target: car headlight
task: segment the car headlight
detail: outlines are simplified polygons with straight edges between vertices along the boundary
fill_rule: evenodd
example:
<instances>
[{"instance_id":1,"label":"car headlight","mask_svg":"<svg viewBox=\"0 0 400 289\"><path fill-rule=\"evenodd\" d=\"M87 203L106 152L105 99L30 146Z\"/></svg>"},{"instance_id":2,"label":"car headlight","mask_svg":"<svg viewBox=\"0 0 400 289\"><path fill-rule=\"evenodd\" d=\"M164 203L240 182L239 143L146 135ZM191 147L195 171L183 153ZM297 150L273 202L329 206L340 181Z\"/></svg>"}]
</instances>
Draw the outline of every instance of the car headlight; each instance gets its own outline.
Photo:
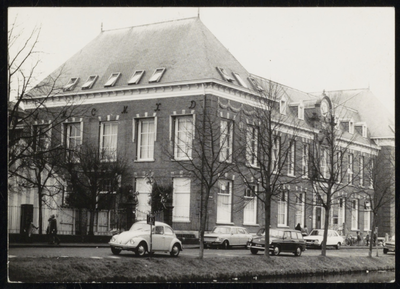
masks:
<instances>
[{"instance_id":1,"label":"car headlight","mask_svg":"<svg viewBox=\"0 0 400 289\"><path fill-rule=\"evenodd\" d=\"M112 237L111 240L111 242L116 242L116 237Z\"/></svg>"},{"instance_id":2,"label":"car headlight","mask_svg":"<svg viewBox=\"0 0 400 289\"><path fill-rule=\"evenodd\" d=\"M254 240L252 239L254 238L250 237L248 238L248 242L252 242Z\"/></svg>"},{"instance_id":3,"label":"car headlight","mask_svg":"<svg viewBox=\"0 0 400 289\"><path fill-rule=\"evenodd\" d=\"M216 240L217 242L221 241L221 238L219 236Z\"/></svg>"},{"instance_id":4,"label":"car headlight","mask_svg":"<svg viewBox=\"0 0 400 289\"><path fill-rule=\"evenodd\" d=\"M132 238L129 242L129 244L133 245L134 243L135 245L135 240L133 239Z\"/></svg>"},{"instance_id":5,"label":"car headlight","mask_svg":"<svg viewBox=\"0 0 400 289\"><path fill-rule=\"evenodd\" d=\"M317 243L321 242L317 239L313 242Z\"/></svg>"}]
</instances>

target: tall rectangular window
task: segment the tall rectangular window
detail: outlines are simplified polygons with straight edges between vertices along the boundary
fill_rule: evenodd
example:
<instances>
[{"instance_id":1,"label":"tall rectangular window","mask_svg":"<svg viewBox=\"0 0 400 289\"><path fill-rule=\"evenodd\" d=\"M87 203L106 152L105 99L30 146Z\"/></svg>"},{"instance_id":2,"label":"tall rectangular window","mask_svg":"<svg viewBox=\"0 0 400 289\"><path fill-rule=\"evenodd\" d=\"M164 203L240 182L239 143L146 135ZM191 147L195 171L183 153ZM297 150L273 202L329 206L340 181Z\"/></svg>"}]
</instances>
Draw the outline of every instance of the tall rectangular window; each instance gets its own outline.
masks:
<instances>
[{"instance_id":1,"label":"tall rectangular window","mask_svg":"<svg viewBox=\"0 0 400 289\"><path fill-rule=\"evenodd\" d=\"M173 181L173 222L190 222L190 192L191 180L187 178L174 178Z\"/></svg>"},{"instance_id":2,"label":"tall rectangular window","mask_svg":"<svg viewBox=\"0 0 400 289\"><path fill-rule=\"evenodd\" d=\"M232 160L233 137L233 121L223 120L221 121L220 144L220 161L223 162L231 162Z\"/></svg>"},{"instance_id":3,"label":"tall rectangular window","mask_svg":"<svg viewBox=\"0 0 400 289\"><path fill-rule=\"evenodd\" d=\"M320 169L322 177L326 179L327 177L328 166L327 165L327 150L322 148L321 149L321 154L320 165Z\"/></svg>"},{"instance_id":4,"label":"tall rectangular window","mask_svg":"<svg viewBox=\"0 0 400 289\"><path fill-rule=\"evenodd\" d=\"M301 227L304 227L304 216L305 210L304 212L305 200L305 193L299 193L297 194L296 194L295 213L295 224L296 224L300 223Z\"/></svg>"},{"instance_id":5,"label":"tall rectangular window","mask_svg":"<svg viewBox=\"0 0 400 289\"><path fill-rule=\"evenodd\" d=\"M287 191L283 191L279 196L278 203L278 227L281 226L287 226L287 208L288 203L287 200L288 196L288 192Z\"/></svg>"},{"instance_id":6,"label":"tall rectangular window","mask_svg":"<svg viewBox=\"0 0 400 289\"><path fill-rule=\"evenodd\" d=\"M364 185L364 157L362 156L360 156L359 161L359 185L362 186Z\"/></svg>"},{"instance_id":7,"label":"tall rectangular window","mask_svg":"<svg viewBox=\"0 0 400 289\"><path fill-rule=\"evenodd\" d=\"M272 156L272 162L271 162L273 167L272 168L273 172L277 172L279 168L280 154L280 138L281 137L277 136L273 138Z\"/></svg>"},{"instance_id":8,"label":"tall rectangular window","mask_svg":"<svg viewBox=\"0 0 400 289\"><path fill-rule=\"evenodd\" d=\"M353 170L354 172L353 163L353 154L348 154L348 161L347 178L348 184L353 184Z\"/></svg>"},{"instance_id":9,"label":"tall rectangular window","mask_svg":"<svg viewBox=\"0 0 400 289\"><path fill-rule=\"evenodd\" d=\"M358 228L358 200L356 199L351 201L351 229L353 230L357 230Z\"/></svg>"},{"instance_id":10,"label":"tall rectangular window","mask_svg":"<svg viewBox=\"0 0 400 289\"><path fill-rule=\"evenodd\" d=\"M43 151L47 150L50 144L50 127L46 125L34 125L33 128L33 147L34 151Z\"/></svg>"},{"instance_id":11,"label":"tall rectangular window","mask_svg":"<svg viewBox=\"0 0 400 289\"><path fill-rule=\"evenodd\" d=\"M288 175L293 176L294 176L295 170L295 145L296 145L295 141L291 141L288 153Z\"/></svg>"},{"instance_id":12,"label":"tall rectangular window","mask_svg":"<svg viewBox=\"0 0 400 289\"><path fill-rule=\"evenodd\" d=\"M252 165L253 166L257 166L257 162L258 158L257 159L258 147L258 128L253 126L248 126L247 129L246 151L246 157L248 164Z\"/></svg>"},{"instance_id":13,"label":"tall rectangular window","mask_svg":"<svg viewBox=\"0 0 400 289\"><path fill-rule=\"evenodd\" d=\"M100 143L100 151L102 160L115 161L117 156L117 141L118 127L118 123L116 122L103 122L102 124L101 122Z\"/></svg>"},{"instance_id":14,"label":"tall rectangular window","mask_svg":"<svg viewBox=\"0 0 400 289\"><path fill-rule=\"evenodd\" d=\"M65 143L66 145L68 158L71 160L76 160L76 151L79 150L79 149L82 144L82 125L81 121L76 123L70 123L64 124L65 132Z\"/></svg>"},{"instance_id":15,"label":"tall rectangular window","mask_svg":"<svg viewBox=\"0 0 400 289\"><path fill-rule=\"evenodd\" d=\"M151 184L147 184L147 179L143 178L137 178L136 181L136 191L139 192L138 197L138 204L136 207L136 219L139 220L146 220L147 216L151 211L151 206L149 203L149 199L151 192L152 188Z\"/></svg>"},{"instance_id":16,"label":"tall rectangular window","mask_svg":"<svg viewBox=\"0 0 400 289\"><path fill-rule=\"evenodd\" d=\"M303 177L308 177L308 173L309 157L309 148L308 144L303 144L302 157L302 173Z\"/></svg>"},{"instance_id":17,"label":"tall rectangular window","mask_svg":"<svg viewBox=\"0 0 400 289\"><path fill-rule=\"evenodd\" d=\"M255 225L257 222L257 199L255 195L256 189L257 191L257 186L253 184L250 188L246 188L245 191L244 196L244 200L245 204L243 212L244 213L243 220L243 224L246 225Z\"/></svg>"},{"instance_id":18,"label":"tall rectangular window","mask_svg":"<svg viewBox=\"0 0 400 289\"><path fill-rule=\"evenodd\" d=\"M232 194L232 182L227 180L219 180L218 183L217 209L217 223L231 223L231 210L232 206L231 202Z\"/></svg>"},{"instance_id":19,"label":"tall rectangular window","mask_svg":"<svg viewBox=\"0 0 400 289\"><path fill-rule=\"evenodd\" d=\"M370 181L369 184L370 188L373 188L374 183L373 181L374 161L371 157L370 162L369 168L369 172L370 178L369 176Z\"/></svg>"},{"instance_id":20,"label":"tall rectangular window","mask_svg":"<svg viewBox=\"0 0 400 289\"><path fill-rule=\"evenodd\" d=\"M174 128L174 157L176 160L189 159L192 157L192 150L193 128L193 116L180 116L174 118L175 125Z\"/></svg>"},{"instance_id":21,"label":"tall rectangular window","mask_svg":"<svg viewBox=\"0 0 400 289\"><path fill-rule=\"evenodd\" d=\"M138 119L138 145L137 160L154 160L154 152L155 130L155 122L154 118L147 118L143 119Z\"/></svg>"},{"instance_id":22,"label":"tall rectangular window","mask_svg":"<svg viewBox=\"0 0 400 289\"><path fill-rule=\"evenodd\" d=\"M336 154L336 159L335 168L336 172L335 172L337 177L336 178L337 183L341 183L342 181L343 168L342 165L342 154L339 150Z\"/></svg>"},{"instance_id":23,"label":"tall rectangular window","mask_svg":"<svg viewBox=\"0 0 400 289\"><path fill-rule=\"evenodd\" d=\"M364 205L364 231L366 231L370 230L371 226L370 220L371 214L371 209L370 202L366 201Z\"/></svg>"}]
</instances>

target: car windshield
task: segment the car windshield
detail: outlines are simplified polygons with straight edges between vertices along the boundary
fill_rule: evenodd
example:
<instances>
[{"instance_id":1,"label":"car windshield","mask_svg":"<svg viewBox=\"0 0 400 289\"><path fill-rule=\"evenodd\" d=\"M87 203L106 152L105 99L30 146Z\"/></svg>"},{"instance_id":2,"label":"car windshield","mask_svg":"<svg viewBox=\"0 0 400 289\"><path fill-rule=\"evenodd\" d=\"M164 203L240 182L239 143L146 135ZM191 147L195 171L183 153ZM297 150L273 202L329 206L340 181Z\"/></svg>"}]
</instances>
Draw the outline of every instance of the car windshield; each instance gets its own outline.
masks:
<instances>
[{"instance_id":1,"label":"car windshield","mask_svg":"<svg viewBox=\"0 0 400 289\"><path fill-rule=\"evenodd\" d=\"M323 230L314 230L309 234L312 236L323 236Z\"/></svg>"},{"instance_id":2,"label":"car windshield","mask_svg":"<svg viewBox=\"0 0 400 289\"><path fill-rule=\"evenodd\" d=\"M282 238L284 233L284 232L280 230L276 230L270 229L270 238Z\"/></svg>"},{"instance_id":3,"label":"car windshield","mask_svg":"<svg viewBox=\"0 0 400 289\"><path fill-rule=\"evenodd\" d=\"M137 222L138 223L134 223L131 227L129 231L150 231L150 225L145 223L141 223Z\"/></svg>"},{"instance_id":4,"label":"car windshield","mask_svg":"<svg viewBox=\"0 0 400 289\"><path fill-rule=\"evenodd\" d=\"M262 228L258 230L257 235L258 236L266 235L265 234L265 230L266 229Z\"/></svg>"},{"instance_id":5,"label":"car windshield","mask_svg":"<svg viewBox=\"0 0 400 289\"><path fill-rule=\"evenodd\" d=\"M212 233L225 234L229 234L231 230L231 228L227 227L215 227L212 232Z\"/></svg>"}]
</instances>

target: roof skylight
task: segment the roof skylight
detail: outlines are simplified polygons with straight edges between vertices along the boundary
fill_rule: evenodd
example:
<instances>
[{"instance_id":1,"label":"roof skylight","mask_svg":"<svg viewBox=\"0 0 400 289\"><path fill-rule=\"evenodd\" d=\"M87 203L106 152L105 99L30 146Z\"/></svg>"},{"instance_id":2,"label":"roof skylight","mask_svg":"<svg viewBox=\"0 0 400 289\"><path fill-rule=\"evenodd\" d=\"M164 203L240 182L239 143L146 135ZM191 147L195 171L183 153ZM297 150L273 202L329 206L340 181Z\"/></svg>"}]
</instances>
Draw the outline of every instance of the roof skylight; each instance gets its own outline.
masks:
<instances>
[{"instance_id":1,"label":"roof skylight","mask_svg":"<svg viewBox=\"0 0 400 289\"><path fill-rule=\"evenodd\" d=\"M232 73L236 79L238 83L242 86L246 88L248 88L247 84L246 84L240 76L240 75L234 72L232 72Z\"/></svg>"},{"instance_id":2,"label":"roof skylight","mask_svg":"<svg viewBox=\"0 0 400 289\"><path fill-rule=\"evenodd\" d=\"M119 72L117 73L112 73L108 80L107 81L104 85L105 87L109 87L114 86L119 77L121 73Z\"/></svg>"},{"instance_id":3,"label":"roof skylight","mask_svg":"<svg viewBox=\"0 0 400 289\"><path fill-rule=\"evenodd\" d=\"M139 83L141 79L144 74L144 70L136 70L133 74L131 78L128 82L128 84L137 84Z\"/></svg>"},{"instance_id":4,"label":"roof skylight","mask_svg":"<svg viewBox=\"0 0 400 289\"><path fill-rule=\"evenodd\" d=\"M260 91L264 91L264 90L258 83L255 78L254 78L250 76L248 78L250 82L251 82L255 89L256 89Z\"/></svg>"},{"instance_id":5,"label":"roof skylight","mask_svg":"<svg viewBox=\"0 0 400 289\"><path fill-rule=\"evenodd\" d=\"M224 80L229 82L233 82L234 79L225 71L225 69L218 67L216 67L219 72L224 79Z\"/></svg>"},{"instance_id":6,"label":"roof skylight","mask_svg":"<svg viewBox=\"0 0 400 289\"><path fill-rule=\"evenodd\" d=\"M154 72L152 76L150 77L149 82L159 82L165 71L165 68L157 68Z\"/></svg>"},{"instance_id":7,"label":"roof skylight","mask_svg":"<svg viewBox=\"0 0 400 289\"><path fill-rule=\"evenodd\" d=\"M74 89L79 79L80 78L71 78L67 84L63 87L63 91L70 91Z\"/></svg>"},{"instance_id":8,"label":"roof skylight","mask_svg":"<svg viewBox=\"0 0 400 289\"><path fill-rule=\"evenodd\" d=\"M82 85L82 89L88 89L92 88L92 87L97 79L98 76L96 75L92 75L91 77L90 75L86 82Z\"/></svg>"}]
</instances>

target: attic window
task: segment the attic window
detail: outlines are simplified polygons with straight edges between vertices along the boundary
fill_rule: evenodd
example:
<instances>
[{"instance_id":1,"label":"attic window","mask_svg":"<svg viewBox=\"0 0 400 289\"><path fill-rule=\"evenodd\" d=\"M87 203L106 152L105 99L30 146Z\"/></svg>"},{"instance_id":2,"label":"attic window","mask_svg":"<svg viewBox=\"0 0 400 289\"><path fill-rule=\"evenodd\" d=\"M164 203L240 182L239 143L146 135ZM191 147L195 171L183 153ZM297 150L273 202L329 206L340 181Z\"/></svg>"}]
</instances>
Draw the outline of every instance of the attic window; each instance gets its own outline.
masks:
<instances>
[{"instance_id":1,"label":"attic window","mask_svg":"<svg viewBox=\"0 0 400 289\"><path fill-rule=\"evenodd\" d=\"M264 91L264 90L258 83L255 78L251 77L248 77L249 80L252 84L256 90L260 91Z\"/></svg>"},{"instance_id":2,"label":"attic window","mask_svg":"<svg viewBox=\"0 0 400 289\"><path fill-rule=\"evenodd\" d=\"M105 87L109 87L114 86L119 77L121 73L119 72L117 73L112 73L108 80L107 81L104 85Z\"/></svg>"},{"instance_id":3,"label":"attic window","mask_svg":"<svg viewBox=\"0 0 400 289\"><path fill-rule=\"evenodd\" d=\"M144 71L142 70L136 70L129 81L128 80L128 84L138 84L140 81L144 73Z\"/></svg>"},{"instance_id":4,"label":"attic window","mask_svg":"<svg viewBox=\"0 0 400 289\"><path fill-rule=\"evenodd\" d=\"M349 121L349 132L350 134L354 134L354 123L351 119L351 121Z\"/></svg>"},{"instance_id":5,"label":"attic window","mask_svg":"<svg viewBox=\"0 0 400 289\"><path fill-rule=\"evenodd\" d=\"M235 80L230 76L229 75L225 70L225 69L218 67L216 67L219 72L225 81L232 82Z\"/></svg>"},{"instance_id":6,"label":"attic window","mask_svg":"<svg viewBox=\"0 0 400 289\"><path fill-rule=\"evenodd\" d=\"M74 89L79 79L80 78L71 78L67 84L63 87L63 91L70 91Z\"/></svg>"},{"instance_id":7,"label":"attic window","mask_svg":"<svg viewBox=\"0 0 400 289\"><path fill-rule=\"evenodd\" d=\"M86 82L82 85L82 89L88 89L92 88L92 87L97 79L98 76L96 75L92 75L91 77L90 75Z\"/></svg>"},{"instance_id":8,"label":"attic window","mask_svg":"<svg viewBox=\"0 0 400 289\"><path fill-rule=\"evenodd\" d=\"M238 83L242 86L246 88L248 88L247 84L246 84L240 76L240 75L234 72L232 72L232 73L236 79Z\"/></svg>"},{"instance_id":9,"label":"attic window","mask_svg":"<svg viewBox=\"0 0 400 289\"><path fill-rule=\"evenodd\" d=\"M362 127L362 135L365 139L367 136L367 127L368 126L364 125Z\"/></svg>"},{"instance_id":10,"label":"attic window","mask_svg":"<svg viewBox=\"0 0 400 289\"><path fill-rule=\"evenodd\" d=\"M300 120L304 120L304 105L302 104L301 103L298 107L298 117Z\"/></svg>"},{"instance_id":11,"label":"attic window","mask_svg":"<svg viewBox=\"0 0 400 289\"><path fill-rule=\"evenodd\" d=\"M162 77L165 70L165 68L157 68L154 72L150 79L149 78L149 83L152 82L159 82L161 78Z\"/></svg>"},{"instance_id":12,"label":"attic window","mask_svg":"<svg viewBox=\"0 0 400 289\"><path fill-rule=\"evenodd\" d=\"M286 111L287 105L286 105L287 103L286 98L282 97L282 99L280 101L280 113L286 115Z\"/></svg>"}]
</instances>

